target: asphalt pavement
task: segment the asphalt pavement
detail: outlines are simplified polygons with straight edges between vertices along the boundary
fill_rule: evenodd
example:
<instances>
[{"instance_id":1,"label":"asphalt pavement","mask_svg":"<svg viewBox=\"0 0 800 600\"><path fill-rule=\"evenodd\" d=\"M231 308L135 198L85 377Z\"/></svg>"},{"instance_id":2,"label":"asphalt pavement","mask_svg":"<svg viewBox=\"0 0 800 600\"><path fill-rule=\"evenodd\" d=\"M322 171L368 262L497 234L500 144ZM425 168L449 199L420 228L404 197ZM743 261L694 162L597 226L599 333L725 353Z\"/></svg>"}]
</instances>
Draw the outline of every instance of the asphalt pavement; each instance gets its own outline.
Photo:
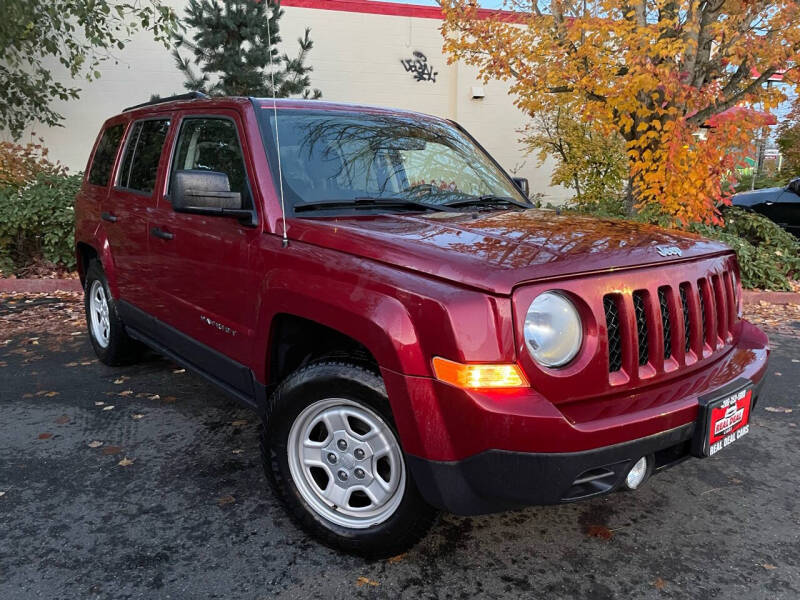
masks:
<instances>
[{"instance_id":1,"label":"asphalt pavement","mask_svg":"<svg viewBox=\"0 0 800 600\"><path fill-rule=\"evenodd\" d=\"M137 365L114 369L96 362L86 335L48 334L0 338L0 599L76 599L457 598L673 598L800 599L800 374L800 338L772 336L774 350L764 395L754 415L750 434L710 459L689 461L650 480L642 489L571 505L532 508L490 516L463 518L444 514L426 539L405 555L375 562L344 555L317 544L292 524L266 484L259 457L256 416L236 405L202 379L153 354Z\"/></svg>"}]
</instances>

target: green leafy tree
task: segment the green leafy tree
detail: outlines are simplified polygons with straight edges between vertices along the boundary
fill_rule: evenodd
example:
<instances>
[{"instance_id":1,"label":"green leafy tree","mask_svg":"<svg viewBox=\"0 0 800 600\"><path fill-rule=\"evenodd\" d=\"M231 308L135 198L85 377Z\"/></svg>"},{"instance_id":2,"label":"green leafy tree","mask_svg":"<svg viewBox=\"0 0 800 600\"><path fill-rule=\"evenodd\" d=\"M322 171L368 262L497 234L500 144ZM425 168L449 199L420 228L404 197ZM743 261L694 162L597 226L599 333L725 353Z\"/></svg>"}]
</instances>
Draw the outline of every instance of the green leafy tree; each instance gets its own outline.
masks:
<instances>
[{"instance_id":1,"label":"green leafy tree","mask_svg":"<svg viewBox=\"0 0 800 600\"><path fill-rule=\"evenodd\" d=\"M795 101L792 109L785 119L781 123L778 128L778 132L777 144L783 156L782 174L785 173L790 177L796 177L800 176L800 96Z\"/></svg>"},{"instance_id":2,"label":"green leafy tree","mask_svg":"<svg viewBox=\"0 0 800 600\"><path fill-rule=\"evenodd\" d=\"M51 107L52 101L77 99L82 91L72 82L79 79L93 80L100 77L99 64L113 57L113 52L124 49L132 35L140 31L148 31L156 40L168 45L176 23L174 12L159 0L3 0L0 28L0 130L7 130L17 140L27 125L36 121L51 126L59 125L64 117ZM65 78L53 70L53 65L64 72Z\"/></svg>"},{"instance_id":3,"label":"green leafy tree","mask_svg":"<svg viewBox=\"0 0 800 600\"><path fill-rule=\"evenodd\" d=\"M298 39L300 53L294 58L280 54L277 46L280 42L279 20L284 13L278 0L259 1L253 0L189 0L183 25L192 31L191 38L182 33L176 34L174 56L178 67L186 76L185 89L215 95L240 95L288 97L320 98L321 92L310 87L310 67L304 64L313 45L308 28L303 37ZM189 50L193 58L184 58L179 51L184 48Z\"/></svg>"},{"instance_id":4,"label":"green leafy tree","mask_svg":"<svg viewBox=\"0 0 800 600\"><path fill-rule=\"evenodd\" d=\"M560 185L574 189L576 206L612 214L623 214L622 197L627 177L627 158L625 154L625 141L615 133L605 134L597 130L592 123L575 118L576 113L570 106L554 102L548 109L537 113L526 130L524 140L530 150L536 152L540 165L550 156L556 163L551 179L552 185Z\"/></svg>"}]
</instances>

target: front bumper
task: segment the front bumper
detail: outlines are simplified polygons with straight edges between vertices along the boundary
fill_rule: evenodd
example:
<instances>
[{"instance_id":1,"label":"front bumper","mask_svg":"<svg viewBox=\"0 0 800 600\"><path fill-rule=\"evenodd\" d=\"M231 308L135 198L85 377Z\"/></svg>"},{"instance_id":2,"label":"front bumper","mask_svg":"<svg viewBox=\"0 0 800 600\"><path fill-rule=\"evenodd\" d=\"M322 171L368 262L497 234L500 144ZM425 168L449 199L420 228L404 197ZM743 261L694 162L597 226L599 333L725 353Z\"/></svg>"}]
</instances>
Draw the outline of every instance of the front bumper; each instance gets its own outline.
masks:
<instances>
[{"instance_id":1,"label":"front bumper","mask_svg":"<svg viewBox=\"0 0 800 600\"><path fill-rule=\"evenodd\" d=\"M461 390L428 378L410 377L384 370L387 389L411 474L425 499L434 506L458 514L481 514L529 505L569 502L608 493L620 487L631 465L642 456L650 456L655 472L688 458L698 410L698 397L717 392L739 378L755 384L753 403L757 401L766 369L769 349L764 333L745 322L738 343L715 363L656 387L578 407L556 406L532 390L485 394Z\"/></svg>"}]
</instances>

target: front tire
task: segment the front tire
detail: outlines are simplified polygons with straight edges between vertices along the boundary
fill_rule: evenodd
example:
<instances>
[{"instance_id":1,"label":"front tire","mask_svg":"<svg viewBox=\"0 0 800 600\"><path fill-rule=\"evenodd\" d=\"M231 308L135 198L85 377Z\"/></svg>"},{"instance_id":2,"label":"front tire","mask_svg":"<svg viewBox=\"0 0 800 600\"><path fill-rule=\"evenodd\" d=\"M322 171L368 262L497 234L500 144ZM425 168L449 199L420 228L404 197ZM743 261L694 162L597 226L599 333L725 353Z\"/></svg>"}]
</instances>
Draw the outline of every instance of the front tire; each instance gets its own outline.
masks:
<instances>
[{"instance_id":1,"label":"front tire","mask_svg":"<svg viewBox=\"0 0 800 600\"><path fill-rule=\"evenodd\" d=\"M128 336L123 323L117 312L116 304L110 292L107 281L101 265L98 261L94 260L90 264L87 270L84 289L85 297L84 306L90 340L98 359L105 364L112 366L127 364L135 361L140 357L142 348L140 344Z\"/></svg>"},{"instance_id":2,"label":"front tire","mask_svg":"<svg viewBox=\"0 0 800 600\"><path fill-rule=\"evenodd\" d=\"M295 521L310 534L331 547L370 558L381 558L400 554L416 543L429 529L435 517L435 510L424 502L408 471L393 421L382 379L368 368L343 362L321 361L302 368L288 377L271 396L265 425L262 430L262 455L266 472L273 487Z\"/></svg>"}]
</instances>

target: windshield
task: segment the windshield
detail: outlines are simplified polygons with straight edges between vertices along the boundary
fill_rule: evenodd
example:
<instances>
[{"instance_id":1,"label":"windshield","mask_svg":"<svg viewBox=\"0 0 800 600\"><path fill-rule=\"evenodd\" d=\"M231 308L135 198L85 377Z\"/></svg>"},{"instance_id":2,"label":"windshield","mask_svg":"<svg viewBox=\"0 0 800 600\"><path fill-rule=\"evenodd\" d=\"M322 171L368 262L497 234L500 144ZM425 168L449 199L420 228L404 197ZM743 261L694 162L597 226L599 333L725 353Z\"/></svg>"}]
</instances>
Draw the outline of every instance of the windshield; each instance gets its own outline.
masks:
<instances>
[{"instance_id":1,"label":"windshield","mask_svg":"<svg viewBox=\"0 0 800 600\"><path fill-rule=\"evenodd\" d=\"M326 210L346 211L352 208L346 205L359 199L413 200L421 211L426 205L445 206L484 205L488 208L503 208L489 200L503 198L529 205L514 184L490 158L467 136L451 125L440 121L392 115L313 110L284 110L278 110L277 119L286 208L336 201L337 205ZM278 182L274 113L271 107L262 107L258 113L274 179ZM397 209L398 205L386 203L368 205L384 211Z\"/></svg>"}]
</instances>

